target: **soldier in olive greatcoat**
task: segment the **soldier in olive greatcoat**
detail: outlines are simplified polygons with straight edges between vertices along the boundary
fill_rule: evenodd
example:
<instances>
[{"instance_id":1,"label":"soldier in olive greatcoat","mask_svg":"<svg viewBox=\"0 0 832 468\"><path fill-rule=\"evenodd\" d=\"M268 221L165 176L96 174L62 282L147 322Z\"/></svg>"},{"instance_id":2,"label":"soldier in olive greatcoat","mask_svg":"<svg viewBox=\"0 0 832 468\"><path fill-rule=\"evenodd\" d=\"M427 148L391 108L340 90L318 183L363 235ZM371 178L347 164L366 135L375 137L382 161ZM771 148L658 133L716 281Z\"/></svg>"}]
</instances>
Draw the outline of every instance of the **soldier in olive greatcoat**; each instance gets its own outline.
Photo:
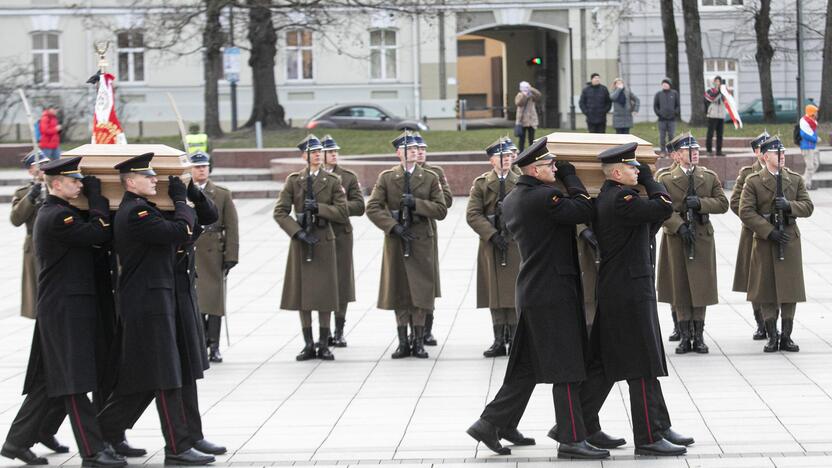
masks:
<instances>
[{"instance_id":1,"label":"soldier in olive greatcoat","mask_svg":"<svg viewBox=\"0 0 832 468\"><path fill-rule=\"evenodd\" d=\"M669 141L664 148L664 153L668 155L672 159L671 164L662 168L657 170L654 176L656 180L665 172L674 170L678 165L678 153L672 152L672 145ZM669 258L667 251L667 246L666 235L663 230L661 236L661 241L657 255L657 261L658 269L667 268L666 264ZM668 338L669 341L680 341L681 337L680 330L678 325L677 312L671 303L671 314L674 326L673 332Z\"/></svg>"}]
</instances>

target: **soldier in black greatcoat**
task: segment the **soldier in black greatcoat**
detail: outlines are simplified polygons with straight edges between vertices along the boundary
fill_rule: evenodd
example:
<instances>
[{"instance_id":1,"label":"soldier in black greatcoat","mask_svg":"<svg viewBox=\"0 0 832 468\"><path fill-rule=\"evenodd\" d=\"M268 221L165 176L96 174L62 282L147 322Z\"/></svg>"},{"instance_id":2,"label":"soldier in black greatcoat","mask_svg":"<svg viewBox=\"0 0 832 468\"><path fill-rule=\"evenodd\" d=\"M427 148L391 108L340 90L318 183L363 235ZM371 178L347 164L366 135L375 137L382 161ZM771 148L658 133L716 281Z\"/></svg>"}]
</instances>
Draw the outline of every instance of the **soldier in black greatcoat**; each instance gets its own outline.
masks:
<instances>
[{"instance_id":1,"label":"soldier in black greatcoat","mask_svg":"<svg viewBox=\"0 0 832 468\"><path fill-rule=\"evenodd\" d=\"M170 176L168 194L174 202L174 212L168 220L146 197L156 194L156 174L150 165L153 153L147 153L122 162L117 165L125 192L114 221L114 244L121 268L118 283L118 304L122 327L118 367L118 380L113 394L98 417L106 440L126 453L130 450L123 438L124 430L139 417L151 400L155 399L165 441L165 464L203 465L214 461L214 457L196 450L187 427L181 417L184 413L181 388L183 384L182 361L177 340L177 323L174 260L178 246L191 241L196 213L187 204L187 189L179 178Z\"/></svg>"},{"instance_id":2,"label":"soldier in black greatcoat","mask_svg":"<svg viewBox=\"0 0 832 468\"><path fill-rule=\"evenodd\" d=\"M671 200L663 185L655 181L649 166L639 164L635 157L636 143L629 143L608 149L598 155L606 180L595 202L594 228L598 241L601 259L597 288L598 307L590 339L590 357L581 397L587 431L601 432L598 413L615 381L624 380L628 382L636 455L683 455L693 440L673 431L657 377L668 375L658 320L652 247L651 241L662 224L673 212ZM648 199L642 199L635 188L639 183L646 188ZM616 440L607 436L611 447L625 444L623 439Z\"/></svg>"},{"instance_id":3,"label":"soldier in black greatcoat","mask_svg":"<svg viewBox=\"0 0 832 468\"><path fill-rule=\"evenodd\" d=\"M64 407L69 417L84 467L118 467L126 465L124 459L107 450L93 405L85 394L98 390L97 362L98 344L97 336L98 320L95 274L94 246L106 243L112 237L109 222L109 201L101 195L100 181L94 177L83 178L78 167L81 157L58 160L45 164L43 168L50 192L40 210L34 228L34 246L40 268L38 274L38 313L24 388L27 395L3 445L2 455L12 458L19 458L28 464L47 464L45 459L36 457L28 448L37 440L39 427L46 414L56 405ZM69 202L79 196L83 189L90 206L88 220Z\"/></svg>"},{"instance_id":4,"label":"soldier in black greatcoat","mask_svg":"<svg viewBox=\"0 0 832 468\"><path fill-rule=\"evenodd\" d=\"M510 449L501 446L499 439L505 439L517 445L532 445L535 440L524 438L516 428L537 383L553 383L553 398L558 425L551 435L559 442L558 458L606 458L610 452L589 445L583 423L579 395L581 383L585 377L586 326L576 246L576 224L590 223L592 216L592 202L574 167L568 162L555 163L555 155L548 152L545 136L533 143L515 162L523 171L515 187L504 200L503 209L507 227L519 247L522 260L516 286L516 303L519 319L503 385L492 402L487 405L479 420L468 430L468 434L499 454L510 454ZM567 194L553 187L556 177L565 185Z\"/></svg>"}]
</instances>

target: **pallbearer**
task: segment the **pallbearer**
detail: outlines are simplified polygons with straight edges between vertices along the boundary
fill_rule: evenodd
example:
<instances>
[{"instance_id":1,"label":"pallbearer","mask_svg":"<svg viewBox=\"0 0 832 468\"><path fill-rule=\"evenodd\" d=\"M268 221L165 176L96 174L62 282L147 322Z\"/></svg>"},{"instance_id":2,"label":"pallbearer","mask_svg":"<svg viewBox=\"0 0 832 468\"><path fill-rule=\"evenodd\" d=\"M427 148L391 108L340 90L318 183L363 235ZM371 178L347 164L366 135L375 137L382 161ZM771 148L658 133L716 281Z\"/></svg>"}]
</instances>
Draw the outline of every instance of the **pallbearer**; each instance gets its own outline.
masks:
<instances>
[{"instance_id":1,"label":"pallbearer","mask_svg":"<svg viewBox=\"0 0 832 468\"><path fill-rule=\"evenodd\" d=\"M485 151L493 168L475 179L471 188L467 208L466 220L480 238L477 261L477 308L490 308L494 335L494 340L491 346L482 353L486 357L505 356L517 325L517 318L515 306L515 285L519 269L520 257L518 247L505 226L505 215L503 204L505 196L513 190L519 177L511 169L513 154L504 140L498 140L487 147Z\"/></svg>"},{"instance_id":2,"label":"pallbearer","mask_svg":"<svg viewBox=\"0 0 832 468\"><path fill-rule=\"evenodd\" d=\"M812 216L813 206L803 179L799 174L785 167L785 149L778 137L771 137L761 145L764 165L762 169L746 178L740 201L740 217L744 225L753 231L752 253L749 268L747 301L760 304L768 341L764 348L765 353L779 350L796 352L800 349L791 339L797 302L805 302L800 233L796 223L796 218ZM782 321L782 335L778 334L777 325L778 313Z\"/></svg>"}]
</instances>

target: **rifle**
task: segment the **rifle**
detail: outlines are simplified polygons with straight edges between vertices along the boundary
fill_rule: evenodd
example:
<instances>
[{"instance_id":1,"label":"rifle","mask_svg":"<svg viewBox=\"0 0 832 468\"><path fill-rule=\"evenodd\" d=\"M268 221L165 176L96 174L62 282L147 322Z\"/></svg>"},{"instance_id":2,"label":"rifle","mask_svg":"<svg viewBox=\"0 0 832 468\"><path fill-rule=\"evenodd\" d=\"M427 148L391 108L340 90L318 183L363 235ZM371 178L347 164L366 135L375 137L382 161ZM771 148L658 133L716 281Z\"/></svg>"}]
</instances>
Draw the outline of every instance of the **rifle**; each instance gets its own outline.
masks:
<instances>
[{"instance_id":1,"label":"rifle","mask_svg":"<svg viewBox=\"0 0 832 468\"><path fill-rule=\"evenodd\" d=\"M498 195L495 211L494 220L494 226L498 231L499 235L505 239L507 237L504 223L502 219L502 206L505 196L505 174L503 164L502 143L499 156L500 163L500 171ZM507 266L507 249L495 247L498 255L500 266L503 267Z\"/></svg>"},{"instance_id":2,"label":"rifle","mask_svg":"<svg viewBox=\"0 0 832 468\"><path fill-rule=\"evenodd\" d=\"M784 197L782 186L782 168L780 163L782 150L778 148L777 153L777 164L778 170L776 178L776 190L775 197ZM785 228L785 213L780 209L775 209L774 216L774 224L777 231L783 232ZM784 259L784 244L778 241L778 260L783 261Z\"/></svg>"},{"instance_id":3,"label":"rifle","mask_svg":"<svg viewBox=\"0 0 832 468\"><path fill-rule=\"evenodd\" d=\"M411 175L407 168L408 147L407 146L408 133L405 130L404 145L404 160L403 164L404 172L404 195L408 195L412 194L411 187ZM412 213L410 207L401 203L400 210L400 215L399 224L406 230L410 230L412 223ZM402 238L403 248L403 255L406 259L410 257L412 250L411 242L409 240Z\"/></svg>"},{"instance_id":4,"label":"rifle","mask_svg":"<svg viewBox=\"0 0 832 468\"><path fill-rule=\"evenodd\" d=\"M687 208L685 215L685 223L687 227L692 235L694 240L687 245L687 255L689 260L695 260L695 210L692 208ZM687 197L696 196L695 187L695 181L694 174L696 167L692 165L692 150L691 146L688 146L689 159L689 163L691 163L691 168L688 177L689 185L687 191Z\"/></svg>"},{"instance_id":5,"label":"rifle","mask_svg":"<svg viewBox=\"0 0 832 468\"><path fill-rule=\"evenodd\" d=\"M307 140L306 152L307 158L307 175L306 180L305 203L309 201L314 202L315 198L313 188L313 183L311 177L311 158L309 146L309 141ZM313 226L317 221L315 214L304 208L301 225L307 234L312 234ZM313 245L307 244L305 260L307 262L311 262L313 258Z\"/></svg>"}]
</instances>

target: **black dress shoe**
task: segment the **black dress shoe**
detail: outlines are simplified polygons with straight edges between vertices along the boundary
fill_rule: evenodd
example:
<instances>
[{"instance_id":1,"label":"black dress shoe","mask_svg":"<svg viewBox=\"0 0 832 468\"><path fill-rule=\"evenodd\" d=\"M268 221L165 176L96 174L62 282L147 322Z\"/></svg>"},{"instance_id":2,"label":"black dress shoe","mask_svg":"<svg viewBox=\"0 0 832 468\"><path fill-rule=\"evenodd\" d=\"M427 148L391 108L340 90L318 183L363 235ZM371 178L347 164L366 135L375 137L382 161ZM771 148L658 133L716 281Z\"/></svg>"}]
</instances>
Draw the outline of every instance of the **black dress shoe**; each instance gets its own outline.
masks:
<instances>
[{"instance_id":1,"label":"black dress shoe","mask_svg":"<svg viewBox=\"0 0 832 468\"><path fill-rule=\"evenodd\" d=\"M192 448L178 454L173 454L166 452L164 463L166 465L175 465L198 466L206 465L215 461L215 457L203 453Z\"/></svg>"},{"instance_id":2,"label":"black dress shoe","mask_svg":"<svg viewBox=\"0 0 832 468\"><path fill-rule=\"evenodd\" d=\"M90 457L83 457L82 462L82 467L95 468L109 468L122 467L127 465L125 459L117 455L114 455L107 450L103 450Z\"/></svg>"},{"instance_id":3,"label":"black dress shoe","mask_svg":"<svg viewBox=\"0 0 832 468\"><path fill-rule=\"evenodd\" d=\"M145 449L132 447L124 440L112 446L114 451L119 455L126 457L141 457L146 455L147 453Z\"/></svg>"},{"instance_id":4,"label":"black dress shoe","mask_svg":"<svg viewBox=\"0 0 832 468\"><path fill-rule=\"evenodd\" d=\"M681 434L675 431L671 428L666 429L668 430L662 431L662 435L665 439L674 444L686 447L691 445L695 442L694 438L687 436Z\"/></svg>"},{"instance_id":5,"label":"black dress shoe","mask_svg":"<svg viewBox=\"0 0 832 468\"><path fill-rule=\"evenodd\" d=\"M537 444L534 438L526 437L515 428L509 429L499 429L498 434L500 438L508 441L517 446L529 446Z\"/></svg>"},{"instance_id":6,"label":"black dress shoe","mask_svg":"<svg viewBox=\"0 0 832 468\"><path fill-rule=\"evenodd\" d=\"M511 449L504 447L500 443L497 427L483 419L478 419L472 426L467 429L466 433L479 442L481 442L492 451L499 455L511 455Z\"/></svg>"},{"instance_id":7,"label":"black dress shoe","mask_svg":"<svg viewBox=\"0 0 832 468\"><path fill-rule=\"evenodd\" d=\"M226 447L220 446L213 443L204 439L199 440L194 443L194 448L199 451L206 454L217 455L221 455L226 453L227 451Z\"/></svg>"},{"instance_id":8,"label":"black dress shoe","mask_svg":"<svg viewBox=\"0 0 832 468\"><path fill-rule=\"evenodd\" d=\"M56 453L69 453L69 447L63 445L56 439L54 435L49 435L51 436L46 436L40 439L39 442L40 443Z\"/></svg>"},{"instance_id":9,"label":"black dress shoe","mask_svg":"<svg viewBox=\"0 0 832 468\"><path fill-rule=\"evenodd\" d=\"M223 359L219 349L219 344L212 344L209 349L209 362L214 363L222 363Z\"/></svg>"},{"instance_id":10,"label":"black dress shoe","mask_svg":"<svg viewBox=\"0 0 832 468\"><path fill-rule=\"evenodd\" d=\"M7 442L5 442L0 451L0 455L12 459L16 458L22 461L28 465L47 465L48 463L47 458L36 456L29 448L21 448Z\"/></svg>"},{"instance_id":11,"label":"black dress shoe","mask_svg":"<svg viewBox=\"0 0 832 468\"><path fill-rule=\"evenodd\" d=\"M606 449L613 449L625 445L627 441L623 438L619 438L613 437L600 430L599 431L587 437L586 441L593 446Z\"/></svg>"},{"instance_id":12,"label":"black dress shoe","mask_svg":"<svg viewBox=\"0 0 832 468\"><path fill-rule=\"evenodd\" d=\"M653 443L639 446L636 447L634 452L636 455L657 456L677 456L685 454L687 450L684 446L677 445L672 443L666 439L661 439Z\"/></svg>"},{"instance_id":13,"label":"black dress shoe","mask_svg":"<svg viewBox=\"0 0 832 468\"><path fill-rule=\"evenodd\" d=\"M602 459L611 456L608 450L596 448L584 440L579 442L569 443L559 443L558 450L558 458L575 459Z\"/></svg>"}]
</instances>

